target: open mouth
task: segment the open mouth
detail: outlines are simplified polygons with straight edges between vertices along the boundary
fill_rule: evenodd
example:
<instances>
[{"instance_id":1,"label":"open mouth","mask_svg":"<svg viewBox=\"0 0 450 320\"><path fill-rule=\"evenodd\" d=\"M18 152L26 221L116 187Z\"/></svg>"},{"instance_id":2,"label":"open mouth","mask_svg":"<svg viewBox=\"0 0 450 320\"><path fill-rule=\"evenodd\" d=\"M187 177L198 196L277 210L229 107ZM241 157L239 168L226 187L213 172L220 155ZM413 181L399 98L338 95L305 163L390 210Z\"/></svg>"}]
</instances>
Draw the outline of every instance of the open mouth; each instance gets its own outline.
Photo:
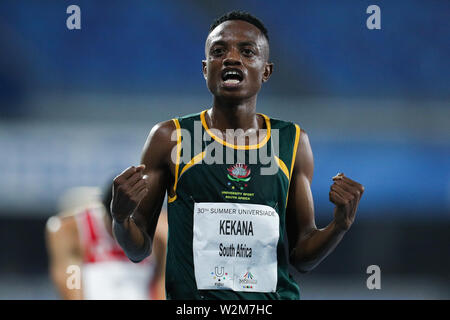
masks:
<instances>
[{"instance_id":1,"label":"open mouth","mask_svg":"<svg viewBox=\"0 0 450 320\"><path fill-rule=\"evenodd\" d=\"M243 79L243 75L241 70L237 69L225 69L222 73L222 79L226 85L235 85L240 83Z\"/></svg>"}]
</instances>

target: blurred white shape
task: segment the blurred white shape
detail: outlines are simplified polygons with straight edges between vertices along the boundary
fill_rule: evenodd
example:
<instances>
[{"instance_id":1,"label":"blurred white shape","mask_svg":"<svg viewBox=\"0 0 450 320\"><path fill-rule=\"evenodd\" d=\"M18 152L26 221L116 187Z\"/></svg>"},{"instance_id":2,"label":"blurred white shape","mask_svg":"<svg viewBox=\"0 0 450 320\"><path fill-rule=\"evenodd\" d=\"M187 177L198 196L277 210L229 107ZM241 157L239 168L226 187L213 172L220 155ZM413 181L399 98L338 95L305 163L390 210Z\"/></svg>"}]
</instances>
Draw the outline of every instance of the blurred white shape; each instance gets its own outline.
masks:
<instances>
[{"instance_id":1,"label":"blurred white shape","mask_svg":"<svg viewBox=\"0 0 450 320\"><path fill-rule=\"evenodd\" d=\"M53 216L49 218L46 224L46 228L51 232L57 232L61 227L61 222L59 217L58 217Z\"/></svg>"},{"instance_id":2,"label":"blurred white shape","mask_svg":"<svg viewBox=\"0 0 450 320\"><path fill-rule=\"evenodd\" d=\"M64 193L61 197L58 203L58 208L60 215L65 216L72 214L77 211L78 208L89 206L90 204L97 203L101 201L102 193L100 188L97 187L82 186L78 187L71 188Z\"/></svg>"}]
</instances>

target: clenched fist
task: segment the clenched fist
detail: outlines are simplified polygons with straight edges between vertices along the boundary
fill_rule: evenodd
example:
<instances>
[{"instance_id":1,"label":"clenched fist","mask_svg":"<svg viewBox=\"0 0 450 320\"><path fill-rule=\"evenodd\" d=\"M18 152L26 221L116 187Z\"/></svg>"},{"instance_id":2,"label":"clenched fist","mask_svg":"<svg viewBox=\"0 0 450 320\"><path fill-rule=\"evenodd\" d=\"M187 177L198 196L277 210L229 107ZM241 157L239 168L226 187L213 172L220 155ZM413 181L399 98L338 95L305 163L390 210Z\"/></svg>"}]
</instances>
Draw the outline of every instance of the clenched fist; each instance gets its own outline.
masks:
<instances>
[{"instance_id":1,"label":"clenched fist","mask_svg":"<svg viewBox=\"0 0 450 320\"><path fill-rule=\"evenodd\" d=\"M364 187L360 184L344 176L342 172L332 178L334 182L330 189L329 197L330 201L336 205L334 212L335 222L338 227L344 230L348 230L354 221L358 205L364 191Z\"/></svg>"},{"instance_id":2,"label":"clenched fist","mask_svg":"<svg viewBox=\"0 0 450 320\"><path fill-rule=\"evenodd\" d=\"M113 188L113 196L111 206L112 215L116 222L121 223L131 215L146 195L148 191L148 181L147 177L144 173L145 165L141 165L137 167L131 166L124 171L114 179Z\"/></svg>"}]
</instances>

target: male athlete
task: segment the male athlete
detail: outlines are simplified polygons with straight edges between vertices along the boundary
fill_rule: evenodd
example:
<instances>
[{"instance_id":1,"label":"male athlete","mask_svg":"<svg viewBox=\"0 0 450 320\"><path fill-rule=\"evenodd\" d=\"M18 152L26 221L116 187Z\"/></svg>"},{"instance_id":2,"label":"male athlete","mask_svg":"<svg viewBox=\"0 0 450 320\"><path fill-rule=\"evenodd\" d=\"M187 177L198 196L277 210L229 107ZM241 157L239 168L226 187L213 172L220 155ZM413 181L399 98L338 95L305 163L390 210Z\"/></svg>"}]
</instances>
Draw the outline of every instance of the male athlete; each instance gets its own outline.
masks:
<instances>
[{"instance_id":1,"label":"male athlete","mask_svg":"<svg viewBox=\"0 0 450 320\"><path fill-rule=\"evenodd\" d=\"M326 228L318 229L315 224L313 200L310 187L313 174L313 157L307 134L296 124L275 119L256 113L257 95L263 83L268 82L273 70L273 64L269 62L269 42L266 28L258 19L247 13L235 11L222 16L213 23L206 41L203 74L213 98L212 108L199 113L178 118L157 124L151 131L144 147L140 165L130 167L114 179L112 210L114 219L113 229L118 241L132 261L139 261L150 255L157 220L166 192L168 193L168 217L169 233L166 274L166 291L168 299L300 299L299 287L287 271L290 263L299 271L306 272L318 265L336 246L353 223L358 205L364 190L363 186L340 173L334 177L329 196L331 202L335 204L334 219ZM274 162L278 170L266 171Z\"/></svg>"},{"instance_id":2,"label":"male athlete","mask_svg":"<svg viewBox=\"0 0 450 320\"><path fill-rule=\"evenodd\" d=\"M154 243L154 255L144 260L139 264L132 264L114 239L112 233L112 221L108 206L112 199L111 183L102 195L100 188L90 187L78 187L68 190L61 199L59 214L49 218L46 229L46 239L49 256L50 274L54 284L61 298L69 300L79 299L92 300L165 299L164 284L164 277L166 241L166 215L161 215ZM79 280L71 279L75 276L80 276Z\"/></svg>"}]
</instances>

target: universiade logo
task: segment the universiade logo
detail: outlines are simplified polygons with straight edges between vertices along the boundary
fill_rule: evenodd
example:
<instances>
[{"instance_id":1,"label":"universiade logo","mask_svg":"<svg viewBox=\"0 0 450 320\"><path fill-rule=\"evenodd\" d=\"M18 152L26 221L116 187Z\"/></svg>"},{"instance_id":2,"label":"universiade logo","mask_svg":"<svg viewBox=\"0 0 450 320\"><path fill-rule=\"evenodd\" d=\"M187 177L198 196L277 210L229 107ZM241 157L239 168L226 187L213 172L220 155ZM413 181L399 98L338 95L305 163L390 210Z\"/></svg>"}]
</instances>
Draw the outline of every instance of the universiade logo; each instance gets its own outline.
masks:
<instances>
[{"instance_id":1,"label":"universiade logo","mask_svg":"<svg viewBox=\"0 0 450 320\"><path fill-rule=\"evenodd\" d=\"M268 133L266 129L256 130L252 129L245 131L242 129L227 129L224 133L216 129L209 129L209 133L204 130L201 121L194 121L193 138L190 130L181 128L172 132L171 140L178 143L173 148L171 152L171 159L173 163L196 164L204 163L209 165L214 164L221 164L234 165L231 172L228 170L232 178L242 180L247 179L250 174L250 170L246 165L257 164L261 164L260 175L274 175L278 173L279 168L277 160L279 156L279 129L270 129L270 137L266 143L258 142L258 137L267 137ZM246 148L242 146L257 146L258 147ZM242 147L236 148L232 147L237 145Z\"/></svg>"},{"instance_id":2,"label":"universiade logo","mask_svg":"<svg viewBox=\"0 0 450 320\"><path fill-rule=\"evenodd\" d=\"M211 272L211 275L214 281L215 281L214 285L218 287L224 287L224 281L229 280L230 278L227 272L226 273L224 267L220 267L216 266L214 272Z\"/></svg>"}]
</instances>

